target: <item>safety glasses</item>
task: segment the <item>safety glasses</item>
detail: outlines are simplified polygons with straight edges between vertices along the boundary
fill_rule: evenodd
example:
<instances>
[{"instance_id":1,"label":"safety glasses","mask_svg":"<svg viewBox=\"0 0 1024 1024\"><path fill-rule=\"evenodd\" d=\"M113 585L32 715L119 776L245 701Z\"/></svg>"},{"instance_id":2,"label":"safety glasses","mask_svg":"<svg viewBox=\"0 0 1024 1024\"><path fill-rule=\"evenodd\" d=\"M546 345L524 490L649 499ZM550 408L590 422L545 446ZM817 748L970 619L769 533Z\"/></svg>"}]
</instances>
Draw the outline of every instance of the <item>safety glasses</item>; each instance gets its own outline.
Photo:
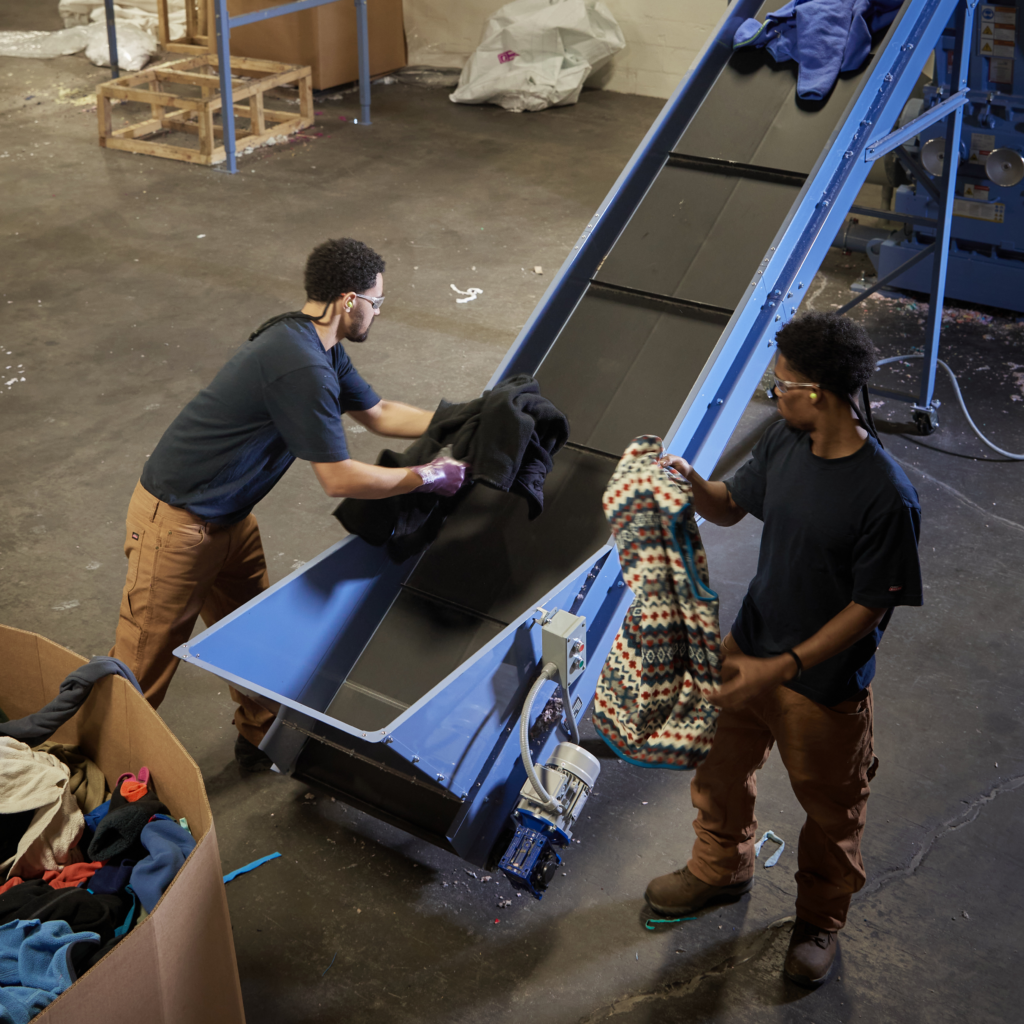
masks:
<instances>
[{"instance_id":1,"label":"safety glasses","mask_svg":"<svg viewBox=\"0 0 1024 1024\"><path fill-rule=\"evenodd\" d=\"M790 389L805 388L816 388L820 389L821 385L812 383L786 381L779 378L773 374L773 385L772 390L778 394L786 394Z\"/></svg>"}]
</instances>

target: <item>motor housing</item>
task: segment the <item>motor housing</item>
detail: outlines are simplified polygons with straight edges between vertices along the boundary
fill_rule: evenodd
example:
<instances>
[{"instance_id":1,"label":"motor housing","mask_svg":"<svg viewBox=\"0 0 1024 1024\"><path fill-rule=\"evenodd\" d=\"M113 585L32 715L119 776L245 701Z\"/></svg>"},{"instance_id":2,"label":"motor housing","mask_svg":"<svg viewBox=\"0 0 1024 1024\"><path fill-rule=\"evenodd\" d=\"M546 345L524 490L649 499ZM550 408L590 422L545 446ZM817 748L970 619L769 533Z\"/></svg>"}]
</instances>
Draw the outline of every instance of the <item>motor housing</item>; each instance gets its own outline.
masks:
<instances>
[{"instance_id":1,"label":"motor housing","mask_svg":"<svg viewBox=\"0 0 1024 1024\"><path fill-rule=\"evenodd\" d=\"M528 891L539 900L562 862L556 848L568 845L572 839L572 830L593 788L600 771L600 764L594 756L577 744L565 741L556 747L549 761L541 770L541 781L560 810L552 810L541 800L529 779L524 783L513 817L516 828L512 841L499 863L499 867L515 888Z\"/></svg>"}]
</instances>

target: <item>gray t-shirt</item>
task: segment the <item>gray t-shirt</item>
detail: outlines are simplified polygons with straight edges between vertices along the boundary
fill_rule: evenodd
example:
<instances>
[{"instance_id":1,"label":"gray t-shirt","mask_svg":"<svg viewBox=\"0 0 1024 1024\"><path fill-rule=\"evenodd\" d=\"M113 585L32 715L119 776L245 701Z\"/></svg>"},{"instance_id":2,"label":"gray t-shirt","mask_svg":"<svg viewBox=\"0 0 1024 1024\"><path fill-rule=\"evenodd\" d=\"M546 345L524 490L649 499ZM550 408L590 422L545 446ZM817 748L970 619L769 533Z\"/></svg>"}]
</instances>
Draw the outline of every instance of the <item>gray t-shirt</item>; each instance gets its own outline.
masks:
<instances>
[{"instance_id":1,"label":"gray t-shirt","mask_svg":"<svg viewBox=\"0 0 1024 1024\"><path fill-rule=\"evenodd\" d=\"M339 342L326 352L310 322L291 318L274 323L241 347L211 382L184 407L159 441L140 477L144 488L164 503L186 509L204 520L225 525L242 520L274 486L296 458L314 462L339 462L349 457L341 416L344 411L370 409L381 400L359 374Z\"/></svg>"}]
</instances>

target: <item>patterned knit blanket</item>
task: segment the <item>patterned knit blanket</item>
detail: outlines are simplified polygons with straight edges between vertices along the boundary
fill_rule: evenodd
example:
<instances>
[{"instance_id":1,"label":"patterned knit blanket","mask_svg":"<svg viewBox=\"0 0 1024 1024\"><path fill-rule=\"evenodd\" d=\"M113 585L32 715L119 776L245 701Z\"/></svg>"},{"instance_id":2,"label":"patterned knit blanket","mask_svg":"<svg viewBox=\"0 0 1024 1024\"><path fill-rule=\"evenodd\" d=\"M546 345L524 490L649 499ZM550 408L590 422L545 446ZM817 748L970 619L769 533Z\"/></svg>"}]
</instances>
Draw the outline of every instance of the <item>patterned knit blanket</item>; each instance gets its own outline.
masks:
<instances>
[{"instance_id":1,"label":"patterned knit blanket","mask_svg":"<svg viewBox=\"0 0 1024 1024\"><path fill-rule=\"evenodd\" d=\"M630 443L604 493L603 507L615 538L624 579L635 596L603 669L596 691L593 719L597 731L622 759L647 767L693 769L709 754L719 710L702 696L720 687L718 597L709 587L706 557L694 517L691 484L656 464L663 451L661 438L643 435Z\"/></svg>"}]
</instances>

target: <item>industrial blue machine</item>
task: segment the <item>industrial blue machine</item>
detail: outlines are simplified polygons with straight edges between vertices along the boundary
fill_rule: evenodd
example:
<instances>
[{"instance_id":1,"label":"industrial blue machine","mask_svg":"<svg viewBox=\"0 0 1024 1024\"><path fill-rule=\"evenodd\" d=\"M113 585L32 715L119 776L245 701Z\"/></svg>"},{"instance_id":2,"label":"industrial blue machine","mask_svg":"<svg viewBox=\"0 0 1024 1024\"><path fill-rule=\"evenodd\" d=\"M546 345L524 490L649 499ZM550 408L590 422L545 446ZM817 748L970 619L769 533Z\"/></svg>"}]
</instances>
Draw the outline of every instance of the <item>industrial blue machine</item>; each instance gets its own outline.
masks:
<instances>
[{"instance_id":1,"label":"industrial blue machine","mask_svg":"<svg viewBox=\"0 0 1024 1024\"><path fill-rule=\"evenodd\" d=\"M946 295L964 301L1024 312L1024 202L1020 186L1024 178L1024 138L1024 55L1017 37L1017 8L1015 0L1002 6L980 5L974 27L963 132L957 164L954 215ZM905 229L866 249L880 277L887 275L934 241L938 192L936 184L944 172L944 138L936 132L925 132L908 146L895 165L894 219L905 218ZM915 115L952 94L951 74L955 34L949 29L941 38L935 52L935 81L925 87L923 99L909 102L907 113ZM927 260L890 281L892 286L923 292L931 291Z\"/></svg>"},{"instance_id":2,"label":"industrial blue machine","mask_svg":"<svg viewBox=\"0 0 1024 1024\"><path fill-rule=\"evenodd\" d=\"M709 475L772 357L776 331L795 311L874 162L945 119L945 153L958 151L974 5L964 0L908 0L860 72L842 76L829 98L812 104L797 101L795 67L775 65L763 51L732 52L734 30L746 17L764 17L778 3L737 0L596 213L490 382L529 372L570 419L572 434L545 483L545 513L531 523L520 498L475 486L426 553L397 565L358 537L347 537L176 652L180 657L283 706L262 746L278 768L481 866L500 865L514 884L540 896L597 777L598 763L578 744L578 723L591 703L603 663L630 601L601 509L601 495L622 451L637 434L655 433ZM952 85L916 122L892 131L950 17L955 17ZM929 289L941 297L954 192L942 178L934 213L939 239ZM931 316L926 330L931 380L941 320Z\"/></svg>"}]
</instances>

